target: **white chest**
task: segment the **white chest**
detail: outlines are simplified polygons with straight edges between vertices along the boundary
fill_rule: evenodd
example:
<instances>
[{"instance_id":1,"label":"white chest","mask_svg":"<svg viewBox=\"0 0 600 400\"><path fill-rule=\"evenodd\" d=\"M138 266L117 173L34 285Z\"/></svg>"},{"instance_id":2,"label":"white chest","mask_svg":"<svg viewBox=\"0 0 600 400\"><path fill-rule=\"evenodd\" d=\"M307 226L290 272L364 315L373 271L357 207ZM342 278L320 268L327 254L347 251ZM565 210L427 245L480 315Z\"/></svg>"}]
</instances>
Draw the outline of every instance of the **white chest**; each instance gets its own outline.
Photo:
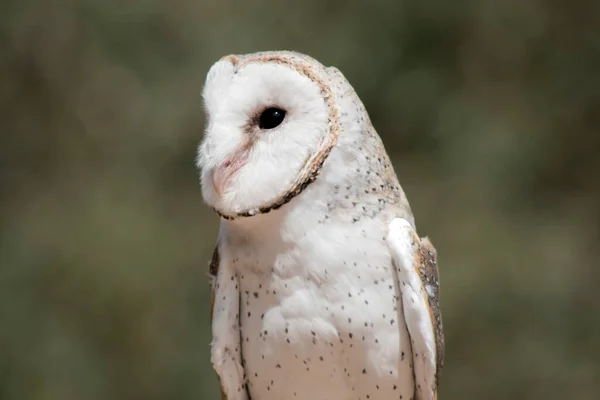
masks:
<instances>
[{"instance_id":1,"label":"white chest","mask_svg":"<svg viewBox=\"0 0 600 400\"><path fill-rule=\"evenodd\" d=\"M283 250L275 251L263 249L251 243L236 248L235 265L240 280L240 318L243 364L248 380L248 389L253 400L285 399L328 400L411 399L414 389L409 337L405 326L398 286L392 271L391 260L381 234L358 229L340 238L334 231L318 235L322 240L302 240Z\"/></svg>"}]
</instances>

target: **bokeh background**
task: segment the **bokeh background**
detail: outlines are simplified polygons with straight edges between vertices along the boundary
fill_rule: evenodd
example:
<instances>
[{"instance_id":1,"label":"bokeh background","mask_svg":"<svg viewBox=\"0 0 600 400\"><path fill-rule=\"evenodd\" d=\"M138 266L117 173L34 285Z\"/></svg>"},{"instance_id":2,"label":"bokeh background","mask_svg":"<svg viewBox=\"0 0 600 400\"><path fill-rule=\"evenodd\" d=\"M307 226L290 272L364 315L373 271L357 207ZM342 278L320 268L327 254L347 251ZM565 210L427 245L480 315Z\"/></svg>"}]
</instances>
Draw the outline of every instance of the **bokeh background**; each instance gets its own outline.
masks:
<instances>
[{"instance_id":1,"label":"bokeh background","mask_svg":"<svg viewBox=\"0 0 600 400\"><path fill-rule=\"evenodd\" d=\"M431 236L439 252L447 352L440 399L600 399L600 173L600 3L589 0L404 0L400 1L318 0L288 1L158 0L1 0L0 15L0 400L217 399L218 383L209 363L208 266L219 219L203 204L194 163L196 147L203 134L202 84L209 66L223 55L274 49L296 49L342 70L360 95L385 143L416 215L420 234Z\"/></svg>"}]
</instances>

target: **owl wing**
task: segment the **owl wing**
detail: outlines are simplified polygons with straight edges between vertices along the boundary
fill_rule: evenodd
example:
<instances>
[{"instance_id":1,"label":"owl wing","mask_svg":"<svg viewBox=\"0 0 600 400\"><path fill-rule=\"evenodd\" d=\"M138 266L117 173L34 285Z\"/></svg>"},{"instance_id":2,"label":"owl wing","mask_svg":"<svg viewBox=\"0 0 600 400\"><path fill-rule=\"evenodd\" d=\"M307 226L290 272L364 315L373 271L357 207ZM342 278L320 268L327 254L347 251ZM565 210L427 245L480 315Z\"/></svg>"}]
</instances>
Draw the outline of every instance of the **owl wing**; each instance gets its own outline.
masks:
<instances>
[{"instance_id":1,"label":"owl wing","mask_svg":"<svg viewBox=\"0 0 600 400\"><path fill-rule=\"evenodd\" d=\"M214 250L209 270L211 277L211 308L210 312L212 332L211 355L211 361L220 381L222 400L249 400L245 384L245 376L243 367L241 363L241 340L239 318L239 287L238 278L234 271L230 262L223 262L219 252L219 244Z\"/></svg>"},{"instance_id":2,"label":"owl wing","mask_svg":"<svg viewBox=\"0 0 600 400\"><path fill-rule=\"evenodd\" d=\"M432 400L437 399L437 386L444 359L444 339L439 301L439 278L436 257L436 251L428 238L420 239L410 223L406 219L396 218L390 222L387 240L397 274L398 283L402 297L404 315L411 340L417 400Z\"/></svg>"}]
</instances>

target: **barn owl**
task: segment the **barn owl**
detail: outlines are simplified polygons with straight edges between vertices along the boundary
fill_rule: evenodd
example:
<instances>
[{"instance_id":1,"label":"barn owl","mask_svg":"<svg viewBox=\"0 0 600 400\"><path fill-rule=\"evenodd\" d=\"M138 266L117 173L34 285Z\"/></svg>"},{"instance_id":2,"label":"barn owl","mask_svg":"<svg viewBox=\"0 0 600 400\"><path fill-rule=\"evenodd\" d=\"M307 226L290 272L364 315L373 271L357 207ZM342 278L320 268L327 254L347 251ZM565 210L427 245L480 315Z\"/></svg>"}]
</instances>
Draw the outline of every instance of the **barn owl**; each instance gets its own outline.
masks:
<instances>
[{"instance_id":1,"label":"barn owl","mask_svg":"<svg viewBox=\"0 0 600 400\"><path fill-rule=\"evenodd\" d=\"M439 286L436 252L430 241L417 235L412 212L383 145L355 91L336 67L326 67L307 55L284 51L225 56L214 64L208 72L202 96L207 114L206 133L197 151L203 199L221 218L217 243L210 266L212 280L211 329L211 361L219 377L223 398L230 400L343 400L436 399L439 375L443 364L444 342L439 302Z\"/></svg>"}]
</instances>

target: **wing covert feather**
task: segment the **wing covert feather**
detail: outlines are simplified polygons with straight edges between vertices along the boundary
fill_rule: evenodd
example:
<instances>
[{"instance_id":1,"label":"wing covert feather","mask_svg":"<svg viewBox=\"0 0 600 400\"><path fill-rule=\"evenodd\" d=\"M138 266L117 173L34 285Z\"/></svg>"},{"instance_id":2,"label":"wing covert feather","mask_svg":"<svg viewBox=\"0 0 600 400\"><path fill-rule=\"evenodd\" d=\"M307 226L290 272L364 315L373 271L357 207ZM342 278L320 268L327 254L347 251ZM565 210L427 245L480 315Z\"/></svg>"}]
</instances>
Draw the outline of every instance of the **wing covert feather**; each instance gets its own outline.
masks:
<instances>
[{"instance_id":1,"label":"wing covert feather","mask_svg":"<svg viewBox=\"0 0 600 400\"><path fill-rule=\"evenodd\" d=\"M245 376L241 360L241 338L239 328L239 297L237 277L228 264L224 264L219 252L218 244L214 250L209 267L209 271L211 278L211 298L210 313L212 337L211 350L211 360L220 382L221 400L249 400L245 384Z\"/></svg>"},{"instance_id":2,"label":"wing covert feather","mask_svg":"<svg viewBox=\"0 0 600 400\"><path fill-rule=\"evenodd\" d=\"M439 378L444 360L444 340L442 320L439 302L439 275L437 265L437 257L435 249L428 238L420 239L410 223L406 219L396 218L390 224L387 240L397 273L398 285L402 295L403 307L412 347L416 389L416 399L421 400L431 400L437 398L437 390Z\"/></svg>"},{"instance_id":3,"label":"wing covert feather","mask_svg":"<svg viewBox=\"0 0 600 400\"><path fill-rule=\"evenodd\" d=\"M214 309L215 297L215 283L219 269L220 260L219 249L218 251L218 244L214 249L209 267L209 273L211 280L211 292L210 315L211 325L212 323Z\"/></svg>"}]
</instances>

